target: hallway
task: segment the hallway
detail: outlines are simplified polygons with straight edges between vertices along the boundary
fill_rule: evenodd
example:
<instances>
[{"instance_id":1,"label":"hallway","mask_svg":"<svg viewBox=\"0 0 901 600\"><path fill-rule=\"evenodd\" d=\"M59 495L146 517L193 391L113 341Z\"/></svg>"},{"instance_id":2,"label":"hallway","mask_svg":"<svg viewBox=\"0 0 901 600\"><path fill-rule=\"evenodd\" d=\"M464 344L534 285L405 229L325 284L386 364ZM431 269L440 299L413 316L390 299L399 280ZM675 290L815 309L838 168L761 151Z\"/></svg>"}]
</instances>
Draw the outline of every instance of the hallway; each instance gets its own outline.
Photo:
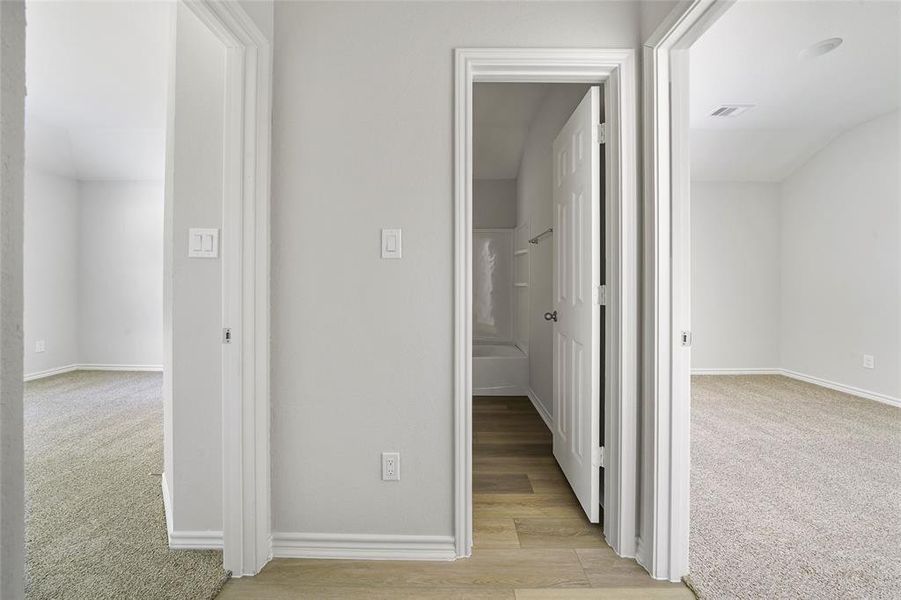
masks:
<instances>
[{"instance_id":1,"label":"hallway","mask_svg":"<svg viewBox=\"0 0 901 600\"><path fill-rule=\"evenodd\" d=\"M473 404L474 454L474 546L472 558L450 562L345 561L296 559L274 559L257 577L229 580L219 599L357 599L444 599L537 600L544 599L601 600L630 599L671 600L695 598L684 585L652 580L634 561L617 557L604 541L600 527L589 523L553 458L551 433L526 397L476 397Z\"/></svg>"}]
</instances>

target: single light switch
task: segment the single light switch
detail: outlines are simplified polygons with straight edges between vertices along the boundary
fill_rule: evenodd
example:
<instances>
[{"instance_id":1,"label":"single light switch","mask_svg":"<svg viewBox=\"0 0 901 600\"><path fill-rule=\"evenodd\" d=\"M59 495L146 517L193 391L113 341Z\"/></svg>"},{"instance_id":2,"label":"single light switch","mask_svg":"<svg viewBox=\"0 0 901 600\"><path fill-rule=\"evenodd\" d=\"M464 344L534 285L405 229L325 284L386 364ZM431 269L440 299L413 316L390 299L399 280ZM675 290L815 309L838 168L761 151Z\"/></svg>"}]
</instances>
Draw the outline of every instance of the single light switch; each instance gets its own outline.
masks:
<instances>
[{"instance_id":1,"label":"single light switch","mask_svg":"<svg viewBox=\"0 0 901 600\"><path fill-rule=\"evenodd\" d=\"M402 256L402 229L381 229L381 258L386 259L400 259Z\"/></svg>"},{"instance_id":2,"label":"single light switch","mask_svg":"<svg viewBox=\"0 0 901 600\"><path fill-rule=\"evenodd\" d=\"M218 258L218 238L219 230L207 228L189 228L188 253L188 257L205 258Z\"/></svg>"}]
</instances>

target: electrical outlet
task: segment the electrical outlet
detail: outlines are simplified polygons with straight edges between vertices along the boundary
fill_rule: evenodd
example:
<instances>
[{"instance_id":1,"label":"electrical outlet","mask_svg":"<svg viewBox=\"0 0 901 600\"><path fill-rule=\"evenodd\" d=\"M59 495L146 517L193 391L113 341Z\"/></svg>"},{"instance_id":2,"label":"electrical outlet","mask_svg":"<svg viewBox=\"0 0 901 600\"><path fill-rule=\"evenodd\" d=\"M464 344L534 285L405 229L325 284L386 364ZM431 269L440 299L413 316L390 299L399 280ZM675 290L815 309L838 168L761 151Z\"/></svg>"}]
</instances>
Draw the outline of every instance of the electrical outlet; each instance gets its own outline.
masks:
<instances>
[{"instance_id":1,"label":"electrical outlet","mask_svg":"<svg viewBox=\"0 0 901 600\"><path fill-rule=\"evenodd\" d=\"M35 352L37 353L41 353L45 352L46 348L45 340L39 340L35 342Z\"/></svg>"},{"instance_id":2,"label":"electrical outlet","mask_svg":"<svg viewBox=\"0 0 901 600\"><path fill-rule=\"evenodd\" d=\"M400 455L396 452L383 452L381 456L382 462L382 481L400 481Z\"/></svg>"},{"instance_id":3,"label":"electrical outlet","mask_svg":"<svg viewBox=\"0 0 901 600\"><path fill-rule=\"evenodd\" d=\"M875 360L873 355L869 355L863 354L863 367L869 369L875 369Z\"/></svg>"}]
</instances>

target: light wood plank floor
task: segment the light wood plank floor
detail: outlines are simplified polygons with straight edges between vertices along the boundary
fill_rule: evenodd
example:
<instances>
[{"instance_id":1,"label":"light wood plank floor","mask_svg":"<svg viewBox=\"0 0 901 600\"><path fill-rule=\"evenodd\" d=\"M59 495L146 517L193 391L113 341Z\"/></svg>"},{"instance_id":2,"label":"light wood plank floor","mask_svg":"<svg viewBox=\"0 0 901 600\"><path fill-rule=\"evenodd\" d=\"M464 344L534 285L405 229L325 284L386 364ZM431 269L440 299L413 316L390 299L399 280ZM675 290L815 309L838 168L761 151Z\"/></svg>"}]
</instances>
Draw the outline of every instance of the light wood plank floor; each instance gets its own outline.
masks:
<instances>
[{"instance_id":1,"label":"light wood plank floor","mask_svg":"<svg viewBox=\"0 0 901 600\"><path fill-rule=\"evenodd\" d=\"M331 560L275 559L257 577L231 580L219 596L219 600L353 599L554 600L692 600L694 596L685 585L654 581L634 561L618 558L604 541L601 528L588 522L553 457L551 434L526 397L475 397L473 410L474 448L474 548L472 558L450 562L341 561Z\"/></svg>"}]
</instances>

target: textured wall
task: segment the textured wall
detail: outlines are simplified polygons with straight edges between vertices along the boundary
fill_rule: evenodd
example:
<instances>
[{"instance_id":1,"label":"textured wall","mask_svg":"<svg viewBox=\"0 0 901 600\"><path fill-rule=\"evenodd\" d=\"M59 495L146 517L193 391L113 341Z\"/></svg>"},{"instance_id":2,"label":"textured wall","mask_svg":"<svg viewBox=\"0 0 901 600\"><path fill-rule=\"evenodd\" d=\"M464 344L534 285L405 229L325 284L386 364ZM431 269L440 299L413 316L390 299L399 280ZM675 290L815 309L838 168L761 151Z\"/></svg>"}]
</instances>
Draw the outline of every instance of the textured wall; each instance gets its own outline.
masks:
<instances>
[{"instance_id":1,"label":"textured wall","mask_svg":"<svg viewBox=\"0 0 901 600\"><path fill-rule=\"evenodd\" d=\"M78 301L79 363L99 365L117 364L124 365L157 366L162 364L163 200L163 186L161 182L96 181L80 183L79 204Z\"/></svg>"},{"instance_id":2,"label":"textured wall","mask_svg":"<svg viewBox=\"0 0 901 600\"><path fill-rule=\"evenodd\" d=\"M517 185L515 179L475 179L472 183L473 205L473 228L477 229L504 228L513 228L517 226L516 209L516 189Z\"/></svg>"},{"instance_id":3,"label":"textured wall","mask_svg":"<svg viewBox=\"0 0 901 600\"><path fill-rule=\"evenodd\" d=\"M79 345L78 292L80 277L78 266L79 212L79 183L71 178L37 171L31 168L31 155L26 159L27 169L25 179L24 300L24 367L26 376L79 363ZM45 352L37 353L35 345L38 340L45 342Z\"/></svg>"},{"instance_id":4,"label":"textured wall","mask_svg":"<svg viewBox=\"0 0 901 600\"><path fill-rule=\"evenodd\" d=\"M523 153L518 179L517 206L519 225L530 224L530 238L553 225L553 141L587 91L589 86L578 84L555 85L543 103L530 127ZM530 259L529 316L529 383L532 390L549 414L553 416L553 326L543 318L544 312L553 310L552 276L553 272L553 237L547 237L536 245L529 245Z\"/></svg>"},{"instance_id":5,"label":"textured wall","mask_svg":"<svg viewBox=\"0 0 901 600\"><path fill-rule=\"evenodd\" d=\"M24 506L22 381L23 373L23 253L25 42L24 3L16 0L0 2L0 597L4 600L20 600L24 594Z\"/></svg>"},{"instance_id":6,"label":"textured wall","mask_svg":"<svg viewBox=\"0 0 901 600\"><path fill-rule=\"evenodd\" d=\"M783 182L782 191L782 306L782 366L786 369L901 399L901 196L898 111L845 131ZM875 357L875 369L865 369L862 363L864 353Z\"/></svg>"},{"instance_id":7,"label":"textured wall","mask_svg":"<svg viewBox=\"0 0 901 600\"><path fill-rule=\"evenodd\" d=\"M168 135L167 180L164 225L164 296L169 295L171 304L164 315L164 408L165 470L171 498L173 527L177 530L202 531L222 531L221 350L221 259L187 258L189 227L221 228L222 214L224 87L225 47L181 2L177 9L174 80L170 92L171 109Z\"/></svg>"},{"instance_id":8,"label":"textured wall","mask_svg":"<svg viewBox=\"0 0 901 600\"><path fill-rule=\"evenodd\" d=\"M635 48L638 43L638 4L619 2L436 2L286 3L276 4L272 222L272 478L274 532L296 532L451 535L453 519L453 49L460 47L586 47ZM403 227L404 259L387 261L379 258L380 227ZM398 483L380 481L379 453L387 449L401 452L403 480Z\"/></svg>"},{"instance_id":9,"label":"textured wall","mask_svg":"<svg viewBox=\"0 0 901 600\"><path fill-rule=\"evenodd\" d=\"M780 191L778 183L707 183L693 182L691 188L692 277L691 281L692 323L692 369L774 369L780 366L779 338L780 322Z\"/></svg>"}]
</instances>

